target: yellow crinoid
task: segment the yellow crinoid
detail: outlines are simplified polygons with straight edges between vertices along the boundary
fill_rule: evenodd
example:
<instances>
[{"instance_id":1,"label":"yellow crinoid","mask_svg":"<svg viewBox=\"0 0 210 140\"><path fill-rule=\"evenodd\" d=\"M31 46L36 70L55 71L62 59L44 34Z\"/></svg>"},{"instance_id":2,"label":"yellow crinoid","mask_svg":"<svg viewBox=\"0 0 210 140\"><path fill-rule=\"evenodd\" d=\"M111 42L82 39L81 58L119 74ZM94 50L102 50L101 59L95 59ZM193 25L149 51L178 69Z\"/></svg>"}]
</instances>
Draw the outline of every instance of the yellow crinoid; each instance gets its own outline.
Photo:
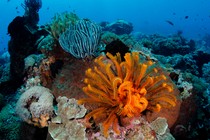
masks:
<instances>
[{"instance_id":1,"label":"yellow crinoid","mask_svg":"<svg viewBox=\"0 0 210 140\"><path fill-rule=\"evenodd\" d=\"M108 137L108 130L111 126L118 135L120 132L118 128L119 121L119 117L132 117L140 115L144 110L158 111L162 108L166 108L171 107L176 105L176 98L173 93L174 89L174 85L163 72L162 73L153 61L147 61L141 62L139 56L139 52L133 52L131 53L126 53L124 57L126 61L121 61L121 58L119 52L115 57L109 53L106 54L108 58L107 60L106 56L101 56L95 59L96 64L93 69L90 68L86 70L86 77L83 81L88 85L83 88L83 90L89 98L80 99L78 102L81 104L85 103L97 105L97 108L91 111L86 117L88 119L92 117L94 120L102 118L102 123L104 135Z\"/></svg>"}]
</instances>

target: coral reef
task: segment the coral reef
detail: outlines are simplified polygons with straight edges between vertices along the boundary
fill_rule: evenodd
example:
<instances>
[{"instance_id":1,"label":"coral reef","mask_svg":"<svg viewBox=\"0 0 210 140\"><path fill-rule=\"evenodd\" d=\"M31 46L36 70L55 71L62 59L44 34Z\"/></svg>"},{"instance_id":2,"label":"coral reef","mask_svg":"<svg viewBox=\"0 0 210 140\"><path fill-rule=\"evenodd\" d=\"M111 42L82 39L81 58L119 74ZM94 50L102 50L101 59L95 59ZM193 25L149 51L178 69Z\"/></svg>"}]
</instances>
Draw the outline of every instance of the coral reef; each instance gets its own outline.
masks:
<instances>
[{"instance_id":1,"label":"coral reef","mask_svg":"<svg viewBox=\"0 0 210 140\"><path fill-rule=\"evenodd\" d=\"M26 122L33 125L41 127L45 127L48 126L48 122L47 121L52 117L53 113L53 96L47 88L40 86L34 86L24 92L19 99L16 106L16 110L18 115Z\"/></svg>"},{"instance_id":2,"label":"coral reef","mask_svg":"<svg viewBox=\"0 0 210 140\"><path fill-rule=\"evenodd\" d=\"M202 77L206 80L206 82L210 83L210 68L209 70L210 66L210 62L208 62L208 63L203 65L202 70L202 75L203 73Z\"/></svg>"},{"instance_id":3,"label":"coral reef","mask_svg":"<svg viewBox=\"0 0 210 140\"><path fill-rule=\"evenodd\" d=\"M9 49L11 65L11 70L9 69L8 58L8 52L0 57L0 105L1 109L0 116L0 139L45 139L48 131L48 136L47 140L60 139L66 140L71 139L122 140L126 139L130 140L137 139L155 140L194 139L209 139L210 123L209 117L210 111L210 105L209 66L210 60L208 35L204 40L199 41L189 40L183 37L179 31L177 34L165 37L157 34L147 35L140 33L132 33L133 27L131 23L123 20L118 20L112 23L104 22L100 23L100 26L87 19L81 19L74 13L63 13L55 15L51 23L41 28L37 32L38 11L41 6L41 1L37 0L33 1L29 0L25 0L25 14L26 18L18 17L11 22L8 29L11 39L9 43ZM8 96L3 87L17 87L24 83L23 87L19 89L16 95L21 94L20 98L16 96ZM8 82L9 78L15 81ZM17 113L18 116L15 115L15 108ZM38 56L37 53L43 53ZM30 18L34 15L34 19Z\"/></svg>"},{"instance_id":4,"label":"coral reef","mask_svg":"<svg viewBox=\"0 0 210 140\"><path fill-rule=\"evenodd\" d=\"M120 54L114 56L107 52L108 60L103 56L98 57L100 58L95 59L96 65L93 69L88 69L86 72L86 76L87 78L83 81L88 85L82 89L88 96L89 98L80 99L79 102L80 104L85 103L92 104L96 104L98 107L85 116L89 120L92 116L96 123L102 122L103 130L105 136L108 136L108 131L111 125L115 133L119 134L120 132L118 128L119 122L118 117L122 118L126 117L131 118L135 116L139 116L143 111L147 110L159 112L162 108L168 108L172 107L176 105L176 97L173 92L175 88L173 84L161 70L151 61L139 62L139 54L136 52L131 53L126 53L125 57L125 61L120 61Z\"/></svg>"},{"instance_id":5,"label":"coral reef","mask_svg":"<svg viewBox=\"0 0 210 140\"><path fill-rule=\"evenodd\" d=\"M172 35L174 36L165 37L155 34L154 35L148 36L142 36L141 40L145 41L143 40L145 39L150 40L150 45L151 43L153 44L148 46L152 47L152 52L156 54L160 54L166 56L171 56L173 54L180 54L182 55L187 54L194 51L195 49L195 41L191 40L189 40L189 41L180 35L178 34Z\"/></svg>"},{"instance_id":6,"label":"coral reef","mask_svg":"<svg viewBox=\"0 0 210 140\"><path fill-rule=\"evenodd\" d=\"M88 134L88 138L90 139L103 140L109 139L110 140L116 140L114 139L121 140L125 140L123 139L130 140L144 140L142 139L149 140L165 140L169 139L174 140L174 138L169 131L167 123L165 118L158 118L151 123L147 122L145 118L141 117L138 117L136 118L130 122L130 126L126 127L120 127L120 131L123 133L121 135L117 135L111 130L109 130L109 136L107 137L98 132L93 132L92 134ZM160 131L164 133L159 134L158 132ZM159 129L153 129L153 127L157 128Z\"/></svg>"}]
</instances>

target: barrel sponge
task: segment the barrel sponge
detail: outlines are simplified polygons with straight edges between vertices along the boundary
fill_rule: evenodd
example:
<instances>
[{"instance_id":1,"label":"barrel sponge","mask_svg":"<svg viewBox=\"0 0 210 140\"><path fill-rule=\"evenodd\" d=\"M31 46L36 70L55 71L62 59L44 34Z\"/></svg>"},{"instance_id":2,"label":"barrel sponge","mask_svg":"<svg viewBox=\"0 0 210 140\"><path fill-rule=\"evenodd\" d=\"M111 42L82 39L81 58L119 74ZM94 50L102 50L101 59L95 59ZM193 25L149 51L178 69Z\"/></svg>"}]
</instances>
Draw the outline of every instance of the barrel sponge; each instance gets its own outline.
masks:
<instances>
[{"instance_id":1,"label":"barrel sponge","mask_svg":"<svg viewBox=\"0 0 210 140\"><path fill-rule=\"evenodd\" d=\"M52 117L53 113L53 101L54 97L53 96L50 92L50 90L44 87L40 86L34 86L24 92L20 97L16 105L16 111L17 113L20 117L22 119L26 122L30 124L34 124L36 126L43 127L48 126L48 125L47 121Z\"/></svg>"}]
</instances>

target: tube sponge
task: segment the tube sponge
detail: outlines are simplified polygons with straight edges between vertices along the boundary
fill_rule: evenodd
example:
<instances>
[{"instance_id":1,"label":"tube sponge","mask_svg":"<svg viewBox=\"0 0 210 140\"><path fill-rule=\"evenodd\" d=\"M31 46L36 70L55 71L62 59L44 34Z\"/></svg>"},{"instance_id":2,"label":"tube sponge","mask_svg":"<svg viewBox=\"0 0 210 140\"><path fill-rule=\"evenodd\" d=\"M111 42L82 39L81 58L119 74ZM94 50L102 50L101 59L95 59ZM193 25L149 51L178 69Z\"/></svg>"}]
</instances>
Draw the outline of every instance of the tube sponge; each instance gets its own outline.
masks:
<instances>
[{"instance_id":1,"label":"tube sponge","mask_svg":"<svg viewBox=\"0 0 210 140\"><path fill-rule=\"evenodd\" d=\"M20 117L22 119L26 122L30 124L34 124L36 126L43 127L48 126L48 122L47 121L52 117L53 113L53 101L54 97L53 96L50 92L50 90L44 87L40 86L34 86L24 92L19 99L16 105L16 112Z\"/></svg>"}]
</instances>

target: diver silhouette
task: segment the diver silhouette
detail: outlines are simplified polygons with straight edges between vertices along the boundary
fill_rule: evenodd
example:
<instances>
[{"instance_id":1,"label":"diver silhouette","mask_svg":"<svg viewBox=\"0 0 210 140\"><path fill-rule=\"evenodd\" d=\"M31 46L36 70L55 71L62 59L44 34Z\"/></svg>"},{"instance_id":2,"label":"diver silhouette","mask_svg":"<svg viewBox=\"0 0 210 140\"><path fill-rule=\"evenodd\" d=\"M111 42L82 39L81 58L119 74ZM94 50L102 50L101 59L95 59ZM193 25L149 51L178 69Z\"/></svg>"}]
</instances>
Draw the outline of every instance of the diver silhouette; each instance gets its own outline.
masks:
<instances>
[{"instance_id":1,"label":"diver silhouette","mask_svg":"<svg viewBox=\"0 0 210 140\"><path fill-rule=\"evenodd\" d=\"M24 8L25 12L23 16L19 16L15 17L8 27L8 34L9 34L11 38L9 41L8 46L8 50L10 54L10 80L4 83L1 83L0 87L0 91L8 92L15 91L22 83L23 85L23 80L25 72L24 71L24 58L25 58L31 54L36 53L37 53L37 47L36 43L38 39L42 36L44 36L48 35L48 33L45 29L39 28L38 24L39 20L39 16L38 12L39 10L42 6L42 1L40 0L25 0L23 5L21 6ZM9 86L11 90L7 91L7 86Z\"/></svg>"}]
</instances>

